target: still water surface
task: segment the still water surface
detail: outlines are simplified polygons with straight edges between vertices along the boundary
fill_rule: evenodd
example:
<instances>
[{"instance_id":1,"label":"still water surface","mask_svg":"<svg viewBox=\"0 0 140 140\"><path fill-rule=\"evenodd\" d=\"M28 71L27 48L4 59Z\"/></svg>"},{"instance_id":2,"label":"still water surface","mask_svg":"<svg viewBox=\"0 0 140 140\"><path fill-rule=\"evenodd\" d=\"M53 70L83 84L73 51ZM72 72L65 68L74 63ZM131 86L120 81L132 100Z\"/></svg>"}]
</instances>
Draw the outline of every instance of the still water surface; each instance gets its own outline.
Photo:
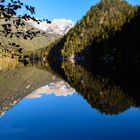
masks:
<instances>
[{"instance_id":1,"label":"still water surface","mask_svg":"<svg viewBox=\"0 0 140 140\"><path fill-rule=\"evenodd\" d=\"M124 94L120 87L117 89L116 85L110 85L114 88L105 88L100 91L100 86L98 85L103 85L106 80L100 83L97 79L93 80L89 72L84 70L79 66L74 69L70 65L70 71L67 65L63 65L63 72L65 72L65 78L61 78L51 73L46 70L34 67L21 68L0 73L0 116L1 114L0 123L0 139L3 140L62 140L101 140L105 139L116 140L125 140L123 139L132 140L139 140L140 138L139 129L140 131L140 111L135 100L128 94ZM78 72L71 73L73 70ZM93 84L95 86L93 89ZM82 74L85 76L84 78ZM89 81L89 77L91 78Z\"/></svg>"}]
</instances>

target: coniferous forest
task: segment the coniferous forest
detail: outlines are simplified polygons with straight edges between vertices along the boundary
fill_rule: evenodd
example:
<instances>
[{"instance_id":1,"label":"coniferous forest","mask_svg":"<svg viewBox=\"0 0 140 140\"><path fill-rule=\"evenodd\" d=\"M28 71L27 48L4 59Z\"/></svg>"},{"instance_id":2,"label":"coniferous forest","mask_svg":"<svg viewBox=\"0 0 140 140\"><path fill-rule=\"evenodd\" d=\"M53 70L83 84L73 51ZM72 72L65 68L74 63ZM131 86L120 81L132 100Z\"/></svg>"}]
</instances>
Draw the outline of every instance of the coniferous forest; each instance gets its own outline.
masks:
<instances>
[{"instance_id":1,"label":"coniferous forest","mask_svg":"<svg viewBox=\"0 0 140 140\"><path fill-rule=\"evenodd\" d=\"M76 59L83 56L86 60L90 61L98 59L103 59L110 62L113 61L117 63L137 63L140 53L138 45L139 44L140 20L140 6L133 6L129 4L123 0L103 0L98 4L92 7L87 13L65 36L53 43L48 47L50 51L50 60L54 55L54 57L61 56L68 59L70 58L74 58Z\"/></svg>"}]
</instances>

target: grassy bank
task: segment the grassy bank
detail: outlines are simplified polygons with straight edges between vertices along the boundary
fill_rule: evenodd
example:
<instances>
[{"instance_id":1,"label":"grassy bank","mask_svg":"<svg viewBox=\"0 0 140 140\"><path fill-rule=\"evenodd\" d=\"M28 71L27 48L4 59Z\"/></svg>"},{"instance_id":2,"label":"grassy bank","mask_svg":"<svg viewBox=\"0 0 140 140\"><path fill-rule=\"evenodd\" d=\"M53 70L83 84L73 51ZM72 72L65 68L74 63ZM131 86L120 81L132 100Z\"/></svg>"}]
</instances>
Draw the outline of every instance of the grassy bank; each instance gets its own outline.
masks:
<instances>
[{"instance_id":1,"label":"grassy bank","mask_svg":"<svg viewBox=\"0 0 140 140\"><path fill-rule=\"evenodd\" d=\"M7 70L8 69L12 69L16 68L17 64L19 63L17 58L12 58L11 55L12 54L4 53L0 50L0 71Z\"/></svg>"},{"instance_id":2,"label":"grassy bank","mask_svg":"<svg viewBox=\"0 0 140 140\"><path fill-rule=\"evenodd\" d=\"M1 57L0 60L0 71L7 70L8 69L12 69L16 68L17 64L19 63L18 60L9 58L10 57Z\"/></svg>"}]
</instances>

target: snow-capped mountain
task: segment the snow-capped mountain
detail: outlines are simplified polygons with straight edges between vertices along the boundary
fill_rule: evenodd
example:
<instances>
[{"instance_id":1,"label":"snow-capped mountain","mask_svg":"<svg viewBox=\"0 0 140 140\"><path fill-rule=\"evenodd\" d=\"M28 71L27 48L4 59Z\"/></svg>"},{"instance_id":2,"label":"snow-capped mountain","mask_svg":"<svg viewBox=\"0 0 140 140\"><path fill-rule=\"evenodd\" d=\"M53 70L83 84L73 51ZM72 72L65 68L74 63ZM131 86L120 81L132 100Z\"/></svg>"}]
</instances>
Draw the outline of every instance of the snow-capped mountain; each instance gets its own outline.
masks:
<instances>
[{"instance_id":1,"label":"snow-capped mountain","mask_svg":"<svg viewBox=\"0 0 140 140\"><path fill-rule=\"evenodd\" d=\"M52 33L64 35L66 33L73 27L74 27L75 24L74 23L72 20L60 19L57 19L53 20L51 24L50 23L50 27L49 25L46 31L49 33Z\"/></svg>"},{"instance_id":2,"label":"snow-capped mountain","mask_svg":"<svg viewBox=\"0 0 140 140\"><path fill-rule=\"evenodd\" d=\"M71 20L63 19L55 19L50 23L52 24L50 24L46 22L41 22L38 24L35 22L31 20L28 21L28 23L36 28L37 28L46 32L49 33L64 35L66 33L73 27L74 27L75 23Z\"/></svg>"}]
</instances>

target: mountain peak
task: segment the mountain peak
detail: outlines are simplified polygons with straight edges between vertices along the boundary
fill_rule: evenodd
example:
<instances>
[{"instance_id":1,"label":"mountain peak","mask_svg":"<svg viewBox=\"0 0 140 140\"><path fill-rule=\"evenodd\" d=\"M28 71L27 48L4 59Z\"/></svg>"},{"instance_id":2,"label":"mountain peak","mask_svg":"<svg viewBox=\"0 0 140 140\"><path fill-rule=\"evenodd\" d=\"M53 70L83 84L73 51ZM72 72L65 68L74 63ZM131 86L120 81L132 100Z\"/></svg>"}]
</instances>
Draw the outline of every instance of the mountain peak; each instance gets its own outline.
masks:
<instances>
[{"instance_id":1,"label":"mountain peak","mask_svg":"<svg viewBox=\"0 0 140 140\"><path fill-rule=\"evenodd\" d=\"M33 26L48 33L58 34L63 35L68 32L71 28L73 28L75 24L72 20L68 19L54 19L51 23L50 25L49 23L42 21L44 22L40 22L40 24L38 24L32 20L28 20L28 23Z\"/></svg>"}]
</instances>

